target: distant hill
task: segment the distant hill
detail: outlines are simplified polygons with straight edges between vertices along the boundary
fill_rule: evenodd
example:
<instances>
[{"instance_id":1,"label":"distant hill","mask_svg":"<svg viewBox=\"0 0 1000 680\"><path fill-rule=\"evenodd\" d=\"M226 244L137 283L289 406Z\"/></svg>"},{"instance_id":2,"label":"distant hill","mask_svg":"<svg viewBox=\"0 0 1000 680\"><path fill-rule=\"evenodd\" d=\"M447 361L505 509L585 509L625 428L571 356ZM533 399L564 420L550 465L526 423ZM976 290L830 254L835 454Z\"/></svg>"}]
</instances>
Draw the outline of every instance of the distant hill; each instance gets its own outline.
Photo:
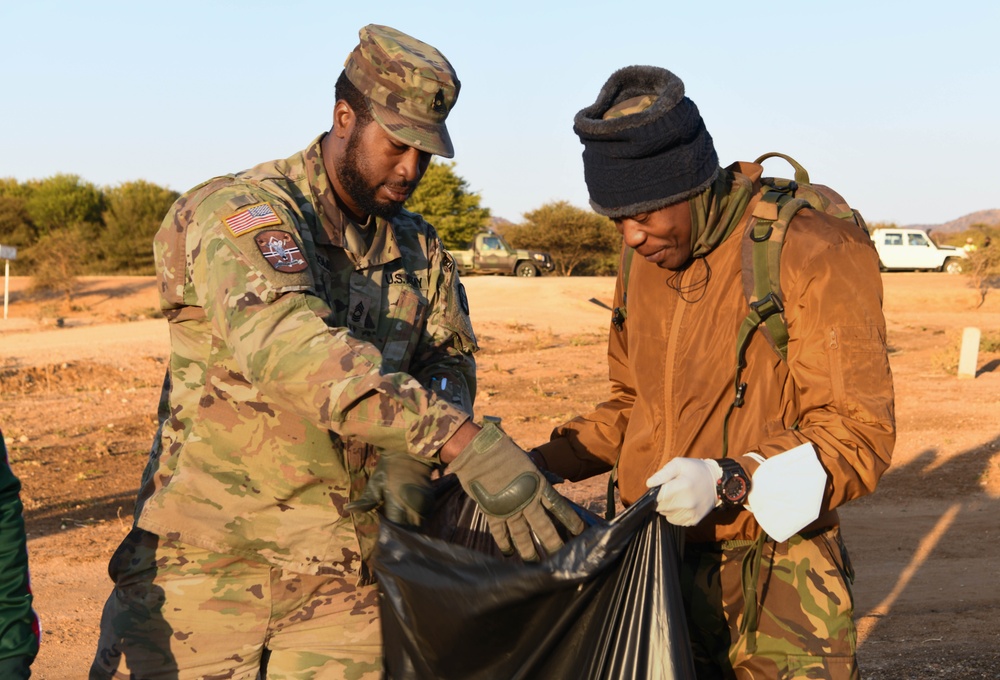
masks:
<instances>
[{"instance_id":1,"label":"distant hill","mask_svg":"<svg viewBox=\"0 0 1000 680\"><path fill-rule=\"evenodd\" d=\"M992 209L975 212L942 224L927 224L905 225L906 227L927 230L942 234L962 232L968 229L974 224L981 223L989 225L1000 225L1000 209Z\"/></svg>"}]
</instances>

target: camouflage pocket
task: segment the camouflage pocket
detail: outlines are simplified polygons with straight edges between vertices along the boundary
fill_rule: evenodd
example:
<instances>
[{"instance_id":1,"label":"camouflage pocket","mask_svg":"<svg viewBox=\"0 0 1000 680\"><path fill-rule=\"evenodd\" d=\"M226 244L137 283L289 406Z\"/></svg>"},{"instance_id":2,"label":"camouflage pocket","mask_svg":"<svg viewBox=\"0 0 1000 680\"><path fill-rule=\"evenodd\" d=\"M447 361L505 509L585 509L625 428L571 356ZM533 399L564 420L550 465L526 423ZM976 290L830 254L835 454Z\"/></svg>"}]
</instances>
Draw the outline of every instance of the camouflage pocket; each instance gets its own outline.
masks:
<instances>
[{"instance_id":1,"label":"camouflage pocket","mask_svg":"<svg viewBox=\"0 0 1000 680\"><path fill-rule=\"evenodd\" d=\"M427 308L427 299L416 289L407 285L395 286L390 286L389 295L390 312L388 322L388 328L381 348L383 363L383 373L405 371L409 370L409 365L420 339L422 332L423 318Z\"/></svg>"},{"instance_id":2,"label":"camouflage pocket","mask_svg":"<svg viewBox=\"0 0 1000 680\"><path fill-rule=\"evenodd\" d=\"M242 255L250 269L263 278L279 293L314 289L312 274L304 254L297 219L283 202L265 194L255 195L244 189L231 197L214 211L215 225L213 236L230 244Z\"/></svg>"},{"instance_id":3,"label":"camouflage pocket","mask_svg":"<svg viewBox=\"0 0 1000 680\"><path fill-rule=\"evenodd\" d=\"M830 562L837 570L848 598L851 610L853 610L855 602L853 591L853 586L855 574L846 546L841 537L839 528L834 527L820 535L817 540L826 554Z\"/></svg>"},{"instance_id":4,"label":"camouflage pocket","mask_svg":"<svg viewBox=\"0 0 1000 680\"><path fill-rule=\"evenodd\" d=\"M472 354L479 350L478 343L471 322L468 298L463 284L457 281L455 286L452 290L453 294L446 307L446 313L440 324L451 331L457 340L457 348L465 354Z\"/></svg>"},{"instance_id":5,"label":"camouflage pocket","mask_svg":"<svg viewBox=\"0 0 1000 680\"><path fill-rule=\"evenodd\" d=\"M144 571L156 569L155 558L158 539L156 535L139 528L133 528L119 544L109 561L108 574L117 587L121 587L125 581Z\"/></svg>"},{"instance_id":6,"label":"camouflage pocket","mask_svg":"<svg viewBox=\"0 0 1000 680\"><path fill-rule=\"evenodd\" d=\"M797 678L823 678L829 680L854 680L860 677L855 657L851 656L824 656L802 655L788 655L787 660L786 672L779 674L779 678L791 680Z\"/></svg>"}]
</instances>

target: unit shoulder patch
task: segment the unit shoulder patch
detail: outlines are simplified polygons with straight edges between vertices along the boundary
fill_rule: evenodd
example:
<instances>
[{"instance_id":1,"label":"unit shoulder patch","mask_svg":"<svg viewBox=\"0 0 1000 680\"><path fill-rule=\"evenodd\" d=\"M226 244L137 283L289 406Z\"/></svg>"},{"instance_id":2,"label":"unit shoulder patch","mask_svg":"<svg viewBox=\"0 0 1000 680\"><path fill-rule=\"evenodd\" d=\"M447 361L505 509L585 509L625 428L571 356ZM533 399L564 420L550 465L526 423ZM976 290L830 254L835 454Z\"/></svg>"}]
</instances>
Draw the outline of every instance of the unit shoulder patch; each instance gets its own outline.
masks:
<instances>
[{"instance_id":1,"label":"unit shoulder patch","mask_svg":"<svg viewBox=\"0 0 1000 680\"><path fill-rule=\"evenodd\" d=\"M281 225L282 221L269 203L265 202L246 207L223 219L233 236L237 236L264 227Z\"/></svg>"},{"instance_id":2,"label":"unit shoulder patch","mask_svg":"<svg viewBox=\"0 0 1000 680\"><path fill-rule=\"evenodd\" d=\"M255 235L254 240L259 250L271 267L277 271L285 273L295 273L305 270L308 264L304 258L296 241L290 233L280 230L269 229Z\"/></svg>"}]
</instances>

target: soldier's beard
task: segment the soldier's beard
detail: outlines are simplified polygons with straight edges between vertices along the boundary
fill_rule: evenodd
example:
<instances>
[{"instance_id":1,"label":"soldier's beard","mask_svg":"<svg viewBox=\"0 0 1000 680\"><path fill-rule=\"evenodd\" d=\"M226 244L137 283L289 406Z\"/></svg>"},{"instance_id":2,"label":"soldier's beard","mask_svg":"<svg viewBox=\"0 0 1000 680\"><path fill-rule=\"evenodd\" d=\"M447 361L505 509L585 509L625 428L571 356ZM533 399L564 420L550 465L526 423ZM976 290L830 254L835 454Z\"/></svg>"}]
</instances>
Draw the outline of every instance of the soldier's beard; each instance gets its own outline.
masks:
<instances>
[{"instance_id":1,"label":"soldier's beard","mask_svg":"<svg viewBox=\"0 0 1000 680\"><path fill-rule=\"evenodd\" d=\"M381 184L371 184L366 178L367 165L365 157L360 148L360 128L355 127L347 144L343 160L336 170L340 184L364 215L371 215L388 220L394 218L403 208L404 202L377 199L377 192ZM414 188L408 183L392 184L393 190L402 191Z\"/></svg>"}]
</instances>

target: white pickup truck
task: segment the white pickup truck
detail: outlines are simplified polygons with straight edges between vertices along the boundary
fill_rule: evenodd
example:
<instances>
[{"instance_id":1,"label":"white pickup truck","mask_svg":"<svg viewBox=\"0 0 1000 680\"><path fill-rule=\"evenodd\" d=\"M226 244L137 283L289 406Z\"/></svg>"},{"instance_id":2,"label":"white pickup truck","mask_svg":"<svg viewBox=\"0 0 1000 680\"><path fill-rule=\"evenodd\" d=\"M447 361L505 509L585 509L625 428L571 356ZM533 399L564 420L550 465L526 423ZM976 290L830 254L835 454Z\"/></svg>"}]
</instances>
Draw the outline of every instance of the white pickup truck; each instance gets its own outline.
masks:
<instances>
[{"instance_id":1,"label":"white pickup truck","mask_svg":"<svg viewBox=\"0 0 1000 680\"><path fill-rule=\"evenodd\" d=\"M880 268L884 271L900 271L904 270L915 271L941 271L954 274L962 272L963 262L967 257L966 251L950 246L940 246L934 243L924 230L905 228L879 228L872 231L871 235L880 259Z\"/></svg>"}]
</instances>

